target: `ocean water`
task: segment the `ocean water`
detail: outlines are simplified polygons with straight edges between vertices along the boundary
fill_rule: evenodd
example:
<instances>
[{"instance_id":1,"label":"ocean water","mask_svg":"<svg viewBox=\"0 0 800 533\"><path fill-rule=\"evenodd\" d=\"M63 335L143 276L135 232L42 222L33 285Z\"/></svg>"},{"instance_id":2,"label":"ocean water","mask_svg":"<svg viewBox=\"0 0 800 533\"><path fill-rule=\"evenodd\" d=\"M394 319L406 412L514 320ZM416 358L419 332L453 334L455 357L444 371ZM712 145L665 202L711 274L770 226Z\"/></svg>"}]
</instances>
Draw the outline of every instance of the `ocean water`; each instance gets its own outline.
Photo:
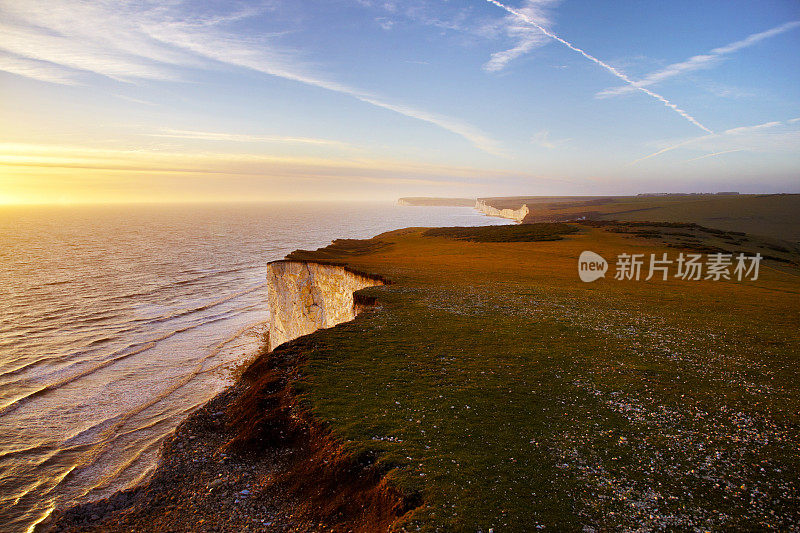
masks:
<instances>
[{"instance_id":1,"label":"ocean water","mask_svg":"<svg viewBox=\"0 0 800 533\"><path fill-rule=\"evenodd\" d=\"M509 221L482 216L470 208L402 207L389 204L277 204L200 206L0 207L0 531L28 531L55 508L104 497L145 480L156 466L160 445L181 420L231 383L236 367L251 361L263 339L268 319L264 265L298 248L315 249L337 238L363 238L401 227L503 224Z\"/></svg>"}]
</instances>

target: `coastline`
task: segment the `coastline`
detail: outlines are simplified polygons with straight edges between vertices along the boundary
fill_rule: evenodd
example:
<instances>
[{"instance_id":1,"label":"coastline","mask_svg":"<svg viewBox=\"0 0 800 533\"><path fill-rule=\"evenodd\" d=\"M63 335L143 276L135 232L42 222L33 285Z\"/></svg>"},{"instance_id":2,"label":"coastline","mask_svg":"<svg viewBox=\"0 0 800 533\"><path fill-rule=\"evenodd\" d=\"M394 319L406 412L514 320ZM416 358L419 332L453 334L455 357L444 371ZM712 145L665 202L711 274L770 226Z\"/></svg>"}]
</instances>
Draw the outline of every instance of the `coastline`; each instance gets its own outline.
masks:
<instances>
[{"instance_id":1,"label":"coastline","mask_svg":"<svg viewBox=\"0 0 800 533\"><path fill-rule=\"evenodd\" d=\"M82 531L150 531L155 518L159 528L179 531L197 527L204 531L244 531L255 530L311 532L322 531L380 531L419 504L419 494L403 494L384 480L385 471L368 458L351 455L325 425L316 419L294 388L313 330L273 348L269 335L253 358L237 369L234 382L181 422L161 446L158 462L150 476L134 487L102 499L59 510L34 525L33 531L73 532ZM344 273L383 285L391 280L332 261L298 261L287 258L268 263L281 266L293 263L341 268ZM376 306L376 297L351 292L351 304L358 315ZM170 514L172 518L152 515L182 499L185 504ZM271 482L257 482L255 474L263 476L266 471ZM170 494L168 503L164 501L164 494Z\"/></svg>"},{"instance_id":2,"label":"coastline","mask_svg":"<svg viewBox=\"0 0 800 533\"><path fill-rule=\"evenodd\" d=\"M336 439L317 421L292 390L297 368L311 338L287 343L273 352L263 351L236 383L185 419L163 446L158 466L150 480L138 487L118 493L107 499L70 508L42 523L36 531L181 531L190 530L213 531L372 531L386 528L398 516L413 507L414 500L403 496L383 481L383 472L345 454Z\"/></svg>"},{"instance_id":3,"label":"coastline","mask_svg":"<svg viewBox=\"0 0 800 533\"><path fill-rule=\"evenodd\" d=\"M660 253L670 248L652 236L682 238L688 231L707 240L718 233L690 225L625 226L544 224L431 230L407 228L362 241L338 241L325 249L289 253L285 261L323 262L381 276L393 285L363 289L354 300L378 305L351 321L298 338L258 356L235 385L185 421L165 447L162 461L150 484L123 498L61 513L57 531L149 531L156 522L164 529L214 531L384 531L388 529L520 529L525 523L565 529L687 526L694 523L709 528L797 525L800 519L781 487L796 487L796 462L786 453L797 441L792 437L794 374L752 373L753 365L787 364L785 346L797 337L791 296L798 280L770 268L758 284L666 281L657 285L605 281L589 286L575 282L574 259L585 247L618 253L634 246L643 253ZM733 479L764 494L769 506L753 510L749 492L731 492L713 510L704 499L682 499L686 491L715 491L705 485ZM709 321L702 308L690 306L702 295L727 311ZM773 316L786 316L768 335L758 326ZM755 439L741 432L742 416L759 432ZM705 465L707 450L718 452L722 460ZM714 362L702 359L711 349L721 352ZM656 484L664 497L647 499ZM756 457L752 464L735 457Z\"/></svg>"},{"instance_id":4,"label":"coastline","mask_svg":"<svg viewBox=\"0 0 800 533\"><path fill-rule=\"evenodd\" d=\"M140 483L155 469L161 443L184 417L228 385L226 367L254 358L255 350L234 347L241 341L225 342L244 325L267 318L267 296L262 287L240 296L243 291L264 284L265 262L283 257L297 248L327 246L333 237L364 238L399 227L492 224L470 208L408 209L379 202L296 205L174 206L57 209L35 208L30 222L65 225L71 234L65 243L80 244L81 254L69 254L52 263L35 261L19 272L18 281L34 284L40 279L45 300L21 293L11 295L9 328L24 321L34 329L11 344L10 354L39 365L18 374L3 374L6 402L24 391L52 383L56 386L4 416L7 440L3 449L22 452L3 455L3 469L8 475L0 519L7 530L22 533L53 509L98 500ZM48 248L71 250L52 234L26 240L45 255ZM179 376L188 378L199 367L200 373L185 386L140 413L137 409L172 389ZM88 245L95 237L104 235L102 227L118 223L119 249L110 235L95 249ZM61 379L83 374L118 353L126 357L61 387ZM149 226L162 228L149 239L136 239L138 217L145 217ZM55 303L76 306L64 316L50 312ZM100 263L82 261L84 254L96 254ZM82 355L64 359L71 346ZM215 353L222 343L231 354ZM132 274L116 277L117 267ZM119 433L112 430L120 421L125 423ZM138 250L122 262L118 256ZM208 369L225 362L220 371ZM63 334L52 335L63 324Z\"/></svg>"}]
</instances>

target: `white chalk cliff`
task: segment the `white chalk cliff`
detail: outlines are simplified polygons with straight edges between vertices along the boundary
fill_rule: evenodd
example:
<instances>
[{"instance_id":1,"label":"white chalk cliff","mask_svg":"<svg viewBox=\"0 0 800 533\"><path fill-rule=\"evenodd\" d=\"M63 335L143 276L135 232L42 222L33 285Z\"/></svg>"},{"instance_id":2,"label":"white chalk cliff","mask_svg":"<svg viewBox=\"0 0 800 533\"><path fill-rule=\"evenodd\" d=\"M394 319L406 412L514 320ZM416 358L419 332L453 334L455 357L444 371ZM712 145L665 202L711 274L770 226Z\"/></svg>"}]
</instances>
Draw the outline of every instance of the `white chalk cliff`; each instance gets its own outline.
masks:
<instances>
[{"instance_id":1,"label":"white chalk cliff","mask_svg":"<svg viewBox=\"0 0 800 533\"><path fill-rule=\"evenodd\" d=\"M322 328L328 328L347 321L353 320L360 310L360 306L355 303L353 293L362 288L384 284L379 280L354 273L340 266L300 261L277 261L269 264L267 270L268 299L270 314L269 346L270 350L284 343Z\"/></svg>"},{"instance_id":2,"label":"white chalk cliff","mask_svg":"<svg viewBox=\"0 0 800 533\"><path fill-rule=\"evenodd\" d=\"M529 207L525 204L518 209L514 210L510 209L498 209L485 203L485 201L478 199L475 205L475 209L487 215L510 219L520 222L529 214Z\"/></svg>"}]
</instances>

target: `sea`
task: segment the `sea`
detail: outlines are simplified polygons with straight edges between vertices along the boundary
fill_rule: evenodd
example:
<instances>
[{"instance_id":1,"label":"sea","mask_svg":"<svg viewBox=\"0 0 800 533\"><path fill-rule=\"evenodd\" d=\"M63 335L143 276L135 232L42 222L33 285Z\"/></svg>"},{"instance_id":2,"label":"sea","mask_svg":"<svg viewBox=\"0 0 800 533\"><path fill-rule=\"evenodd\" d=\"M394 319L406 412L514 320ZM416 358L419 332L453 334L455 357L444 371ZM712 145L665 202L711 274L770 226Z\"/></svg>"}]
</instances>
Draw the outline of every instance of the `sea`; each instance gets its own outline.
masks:
<instances>
[{"instance_id":1,"label":"sea","mask_svg":"<svg viewBox=\"0 0 800 533\"><path fill-rule=\"evenodd\" d=\"M0 532L30 532L55 509L102 498L146 481L156 467L162 442L184 418L232 383L238 370L252 360L262 345L269 321L265 280L266 264L296 249L317 249L337 238L368 238L385 231L412 226L468 226L510 223L463 207L413 207L382 203L261 204L78 206L0 206Z\"/></svg>"}]
</instances>

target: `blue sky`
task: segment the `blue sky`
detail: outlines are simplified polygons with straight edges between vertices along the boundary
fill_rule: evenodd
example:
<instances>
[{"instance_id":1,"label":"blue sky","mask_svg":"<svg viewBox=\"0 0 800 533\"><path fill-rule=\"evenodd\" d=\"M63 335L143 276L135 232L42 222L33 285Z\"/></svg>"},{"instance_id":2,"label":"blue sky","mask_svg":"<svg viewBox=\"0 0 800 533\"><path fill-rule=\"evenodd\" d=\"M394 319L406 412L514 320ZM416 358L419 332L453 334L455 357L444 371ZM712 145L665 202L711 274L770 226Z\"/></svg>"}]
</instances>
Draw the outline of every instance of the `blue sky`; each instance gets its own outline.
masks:
<instances>
[{"instance_id":1,"label":"blue sky","mask_svg":"<svg viewBox=\"0 0 800 533\"><path fill-rule=\"evenodd\" d=\"M245 2L0 0L0 124L0 203L177 200L387 199L405 195L620 194L660 191L800 192L800 3L795 1L727 2L491 0L429 1L346 0Z\"/></svg>"}]
</instances>

